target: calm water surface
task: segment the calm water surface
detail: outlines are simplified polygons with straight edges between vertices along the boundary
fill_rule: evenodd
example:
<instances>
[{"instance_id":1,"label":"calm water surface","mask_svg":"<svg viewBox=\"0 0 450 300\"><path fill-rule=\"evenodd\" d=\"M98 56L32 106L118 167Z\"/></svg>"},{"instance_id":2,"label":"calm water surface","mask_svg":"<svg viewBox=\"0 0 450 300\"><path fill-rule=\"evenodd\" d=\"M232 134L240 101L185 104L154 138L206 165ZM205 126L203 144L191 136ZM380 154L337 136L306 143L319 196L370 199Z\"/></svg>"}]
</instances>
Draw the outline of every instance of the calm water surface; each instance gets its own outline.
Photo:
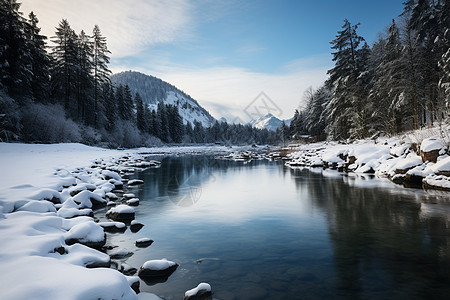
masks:
<instances>
[{"instance_id":1,"label":"calm water surface","mask_svg":"<svg viewBox=\"0 0 450 300\"><path fill-rule=\"evenodd\" d=\"M126 262L138 269L146 260L166 258L179 263L180 267L166 282L144 284L141 280L141 290L154 293L166 299L182 299L185 291L202 282L210 282L216 299L450 299L450 194L402 188L385 180L344 175L332 171L291 169L284 167L282 163L263 160L249 163L219 160L206 156L173 156L162 158L162 167L137 173L132 177L143 179L146 184L132 190L142 200L136 210L136 219L146 225L137 233L112 234L108 240L135 253ZM149 248L139 249L134 246L135 239L148 237L156 241Z\"/></svg>"}]
</instances>

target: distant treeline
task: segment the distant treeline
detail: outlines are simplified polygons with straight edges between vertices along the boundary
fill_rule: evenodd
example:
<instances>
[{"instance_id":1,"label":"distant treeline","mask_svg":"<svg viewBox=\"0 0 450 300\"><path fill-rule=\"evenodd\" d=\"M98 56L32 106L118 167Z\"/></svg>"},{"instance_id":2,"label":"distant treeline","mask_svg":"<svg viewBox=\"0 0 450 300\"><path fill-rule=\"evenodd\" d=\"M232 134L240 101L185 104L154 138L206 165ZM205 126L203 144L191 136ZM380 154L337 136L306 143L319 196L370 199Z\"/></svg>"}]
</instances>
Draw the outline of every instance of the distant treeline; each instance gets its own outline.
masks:
<instances>
[{"instance_id":1,"label":"distant treeline","mask_svg":"<svg viewBox=\"0 0 450 300\"><path fill-rule=\"evenodd\" d=\"M259 143L257 144L276 143L281 139L276 133L241 125L231 125L217 122L206 128L199 123L184 124L176 106L159 103L157 110L153 111L144 105L139 94L132 95L128 86L112 86L110 78L111 72L108 66L111 52L107 48L106 38L101 34L100 28L96 24L90 36L83 31L77 35L65 18L57 25L55 35L51 37L52 46L48 47L46 43L47 37L41 35L37 16L32 11L26 19L19 10L21 5L15 0L2 0L0 4L0 141L51 142L78 142L115 147L151 146L166 143L193 143L220 142L236 144Z\"/></svg>"},{"instance_id":2,"label":"distant treeline","mask_svg":"<svg viewBox=\"0 0 450 300\"><path fill-rule=\"evenodd\" d=\"M309 134L323 139L342 140L395 134L407 130L449 121L450 95L450 0L406 0L404 4L404 10L397 20L393 20L389 27L370 48L362 37L357 34L358 24L352 25L347 19L332 43L334 67L328 71L329 78L323 85L315 90L311 89L306 92L306 108L296 112L292 124L295 135Z\"/></svg>"}]
</instances>

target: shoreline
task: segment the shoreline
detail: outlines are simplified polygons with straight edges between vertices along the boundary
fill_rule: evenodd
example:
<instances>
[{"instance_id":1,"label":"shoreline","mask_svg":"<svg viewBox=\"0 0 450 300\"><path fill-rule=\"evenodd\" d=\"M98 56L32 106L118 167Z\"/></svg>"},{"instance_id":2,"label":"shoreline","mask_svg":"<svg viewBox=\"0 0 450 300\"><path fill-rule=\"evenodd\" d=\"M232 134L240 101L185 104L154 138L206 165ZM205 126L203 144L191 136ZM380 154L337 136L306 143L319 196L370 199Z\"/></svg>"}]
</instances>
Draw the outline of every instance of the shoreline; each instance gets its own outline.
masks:
<instances>
[{"instance_id":1,"label":"shoreline","mask_svg":"<svg viewBox=\"0 0 450 300\"><path fill-rule=\"evenodd\" d=\"M106 219L107 201L121 204L126 201L124 194L129 193L125 175L157 164L145 162L148 156L156 155L216 153L228 153L232 159L247 147L228 148L221 146L178 147L172 148L144 148L125 150L109 150L77 144L33 145L0 143L2 170L0 174L0 253L0 266L5 270L0 277L3 286L0 290L0 298L11 299L27 299L31 297L42 299L54 298L77 299L92 297L111 299L138 299L131 286L139 281L139 277L124 275L129 269L124 268L123 273L109 267L113 263L108 252L113 248L97 251L106 244L107 230L98 224L99 219ZM436 164L419 162L412 154L411 148L395 141L374 144L366 142L348 145L318 143L299 146L286 156L290 159L285 164L292 168L303 167L324 167L324 163L331 169L346 169L357 174L372 174L383 177L402 163L408 170L403 173L392 173L392 178L406 176L410 169L432 177L445 175L427 173L431 167L442 165L442 161L450 161L450 157L444 153ZM116 264L118 270L126 264L126 260ZM103 209L99 210L93 207L96 200ZM156 295L141 293L145 295L158 299ZM407 163L415 160L416 165Z\"/></svg>"},{"instance_id":2,"label":"shoreline","mask_svg":"<svg viewBox=\"0 0 450 300\"><path fill-rule=\"evenodd\" d=\"M445 191L450 191L450 157L444 141L436 137L431 137L423 140L419 145L414 143L396 138L376 141L359 141L349 144L341 144L334 142L323 142L301 145L294 145L290 147L288 153L283 157L286 161L285 165L292 168L319 168L336 170L340 172L370 175L374 175L380 178L387 178L393 182L407 188L431 189Z\"/></svg>"},{"instance_id":3,"label":"shoreline","mask_svg":"<svg viewBox=\"0 0 450 300\"><path fill-rule=\"evenodd\" d=\"M139 299L131 286L140 280L137 276L127 276L109 267L111 263L111 257L105 252L98 251L106 244L106 232L98 223L98 207L106 207L107 202L111 200L121 204L124 199L118 189L124 187L124 174L131 174L137 169L141 170L155 164L145 163L145 158L150 155L213 152L228 152L228 148L220 146L179 147L171 148L144 148L125 150L110 150L77 144L58 144L40 145L0 143L0 164L2 168L0 175L0 265L4 271L0 277L2 284L0 291L0 299L80 299L91 298L114 299ZM155 294L141 293L143 297L159 298Z\"/></svg>"}]
</instances>

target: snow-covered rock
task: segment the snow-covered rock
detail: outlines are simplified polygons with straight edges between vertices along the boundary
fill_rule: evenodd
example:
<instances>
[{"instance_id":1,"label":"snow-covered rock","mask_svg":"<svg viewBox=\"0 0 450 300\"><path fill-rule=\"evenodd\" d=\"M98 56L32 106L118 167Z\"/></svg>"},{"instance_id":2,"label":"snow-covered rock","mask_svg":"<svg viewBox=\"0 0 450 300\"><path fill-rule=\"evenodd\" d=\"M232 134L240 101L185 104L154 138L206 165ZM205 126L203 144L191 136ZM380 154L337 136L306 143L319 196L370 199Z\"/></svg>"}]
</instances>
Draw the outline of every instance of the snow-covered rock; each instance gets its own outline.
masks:
<instances>
[{"instance_id":1,"label":"snow-covered rock","mask_svg":"<svg viewBox=\"0 0 450 300\"><path fill-rule=\"evenodd\" d=\"M206 283L200 283L197 287L192 289L185 292L184 300L193 300L206 299L206 298L211 296L212 292L210 284Z\"/></svg>"},{"instance_id":2,"label":"snow-covered rock","mask_svg":"<svg viewBox=\"0 0 450 300\"><path fill-rule=\"evenodd\" d=\"M77 194L73 197L72 198L73 201L79 205L79 208L96 208L104 206L106 206L107 201L99 195L95 193L88 190L83 190Z\"/></svg>"},{"instance_id":3,"label":"snow-covered rock","mask_svg":"<svg viewBox=\"0 0 450 300\"><path fill-rule=\"evenodd\" d=\"M107 217L116 221L123 222L125 222L133 220L135 216L135 212L133 208L127 205L125 205L121 204L110 209L106 214Z\"/></svg>"},{"instance_id":4,"label":"snow-covered rock","mask_svg":"<svg viewBox=\"0 0 450 300\"><path fill-rule=\"evenodd\" d=\"M140 201L139 202L139 198L132 198L126 201L126 203L127 205L132 206L138 206Z\"/></svg>"},{"instance_id":5,"label":"snow-covered rock","mask_svg":"<svg viewBox=\"0 0 450 300\"><path fill-rule=\"evenodd\" d=\"M445 146L442 140L437 137L431 137L433 138L428 138L423 140L420 146L420 152L423 162L429 161L430 162L437 162L437 157L439 156L440 152Z\"/></svg>"},{"instance_id":6,"label":"snow-covered rock","mask_svg":"<svg viewBox=\"0 0 450 300\"><path fill-rule=\"evenodd\" d=\"M87 222L79 223L71 228L64 236L66 243L70 245L76 243L80 243L86 245L90 247L99 248L105 244L105 236L104 229L93 221L89 221Z\"/></svg>"},{"instance_id":7,"label":"snow-covered rock","mask_svg":"<svg viewBox=\"0 0 450 300\"><path fill-rule=\"evenodd\" d=\"M134 180L129 180L127 184L129 185L127 186L131 186L140 185L144 183L144 181L139 179L132 179Z\"/></svg>"},{"instance_id":8,"label":"snow-covered rock","mask_svg":"<svg viewBox=\"0 0 450 300\"><path fill-rule=\"evenodd\" d=\"M114 249L108 252L108 255L113 259L120 259L132 256L133 254L133 252L126 250L128 249L121 248L117 248L119 249Z\"/></svg>"},{"instance_id":9,"label":"snow-covered rock","mask_svg":"<svg viewBox=\"0 0 450 300\"><path fill-rule=\"evenodd\" d=\"M170 261L166 259L162 259L160 260L150 260L145 262L141 267L138 274L140 278L151 277L167 277L171 275L177 268L179 266L176 262Z\"/></svg>"},{"instance_id":10,"label":"snow-covered rock","mask_svg":"<svg viewBox=\"0 0 450 300\"><path fill-rule=\"evenodd\" d=\"M125 223L121 222L118 222L113 221L109 222L102 222L96 223L100 226L103 227L104 231L113 233L114 232L123 232L125 231L127 227Z\"/></svg>"}]
</instances>

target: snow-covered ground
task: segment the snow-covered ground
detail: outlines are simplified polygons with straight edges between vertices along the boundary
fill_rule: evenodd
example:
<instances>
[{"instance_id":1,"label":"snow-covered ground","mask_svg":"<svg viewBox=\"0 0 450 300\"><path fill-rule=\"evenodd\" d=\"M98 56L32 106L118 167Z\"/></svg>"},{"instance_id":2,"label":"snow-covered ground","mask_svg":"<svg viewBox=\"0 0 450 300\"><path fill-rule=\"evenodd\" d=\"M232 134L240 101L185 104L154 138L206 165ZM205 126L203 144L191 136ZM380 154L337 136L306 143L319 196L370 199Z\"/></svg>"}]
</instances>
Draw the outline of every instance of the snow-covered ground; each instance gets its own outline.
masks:
<instances>
[{"instance_id":1,"label":"snow-covered ground","mask_svg":"<svg viewBox=\"0 0 450 300\"><path fill-rule=\"evenodd\" d=\"M0 143L0 267L2 271L0 277L0 299L138 299L130 284L137 282L137 277L131 277L109 268L110 256L95 249L104 244L104 229L113 225L119 230L125 225L121 222L111 222L95 223L91 215L96 206L103 206L118 200L113 190L123 185L121 173L132 172L137 168L149 167L153 164L143 160L145 155L156 154L199 153L228 154L232 151L249 149L244 147L231 149L223 146L205 146L144 148L128 150L110 150L77 144L64 144L42 145ZM415 142L411 137L358 142L345 145L334 143L320 143L297 146L287 162L290 166L325 166L344 169L358 173L373 173L396 180L403 181L420 178L427 186L450 189L450 158L448 151L449 139L428 136ZM437 154L436 163L423 160L414 149L417 142L419 148L426 152ZM139 299L158 299L154 294L139 294ZM129 213L134 210L127 206L119 206L119 213Z\"/></svg>"},{"instance_id":2,"label":"snow-covered ground","mask_svg":"<svg viewBox=\"0 0 450 300\"><path fill-rule=\"evenodd\" d=\"M138 299L130 285L137 279L125 276L116 270L100 266L108 266L110 259L108 255L92 248L101 246L104 241L104 229L91 216L95 205L106 205L107 200L114 201L116 197L111 191L122 184L120 172L131 172L137 167L147 167L148 163L143 160L143 154L225 152L230 149L220 146L206 146L151 148L127 150L110 150L77 144L14 144L0 143L0 270L0 299ZM140 298L156 298L151 295L142 294Z\"/></svg>"},{"instance_id":3,"label":"snow-covered ground","mask_svg":"<svg viewBox=\"0 0 450 300\"><path fill-rule=\"evenodd\" d=\"M341 144L333 142L322 142L318 143L292 146L294 151L287 156L290 160L286 164L291 167L322 167L336 169L349 172L374 174L381 177L386 177L397 183L403 183L413 185L422 185L427 188L450 190L450 158L449 153L450 137L449 130L430 129L422 131L417 131L394 138L380 138L376 140L368 140L358 141L348 144Z\"/></svg>"}]
</instances>

